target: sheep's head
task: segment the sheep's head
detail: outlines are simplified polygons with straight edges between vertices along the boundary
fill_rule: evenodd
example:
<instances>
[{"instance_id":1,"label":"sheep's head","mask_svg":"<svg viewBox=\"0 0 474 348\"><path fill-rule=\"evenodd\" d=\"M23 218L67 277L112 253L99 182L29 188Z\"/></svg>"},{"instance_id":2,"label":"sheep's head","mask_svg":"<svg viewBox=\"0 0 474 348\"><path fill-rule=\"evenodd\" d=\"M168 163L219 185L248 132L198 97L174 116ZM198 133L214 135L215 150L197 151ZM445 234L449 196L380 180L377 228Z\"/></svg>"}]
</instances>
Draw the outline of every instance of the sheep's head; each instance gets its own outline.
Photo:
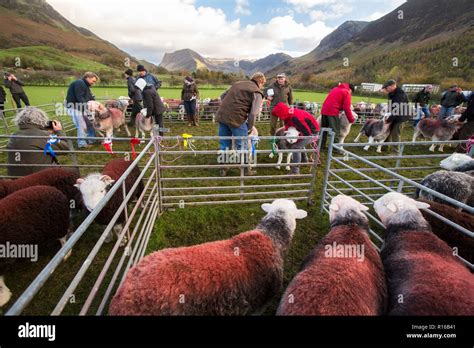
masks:
<instances>
[{"instance_id":1,"label":"sheep's head","mask_svg":"<svg viewBox=\"0 0 474 348\"><path fill-rule=\"evenodd\" d=\"M96 111L103 112L105 111L105 106L102 104L96 101L92 100L92 101L87 102L87 107L88 111L92 113Z\"/></svg>"},{"instance_id":2,"label":"sheep's head","mask_svg":"<svg viewBox=\"0 0 474 348\"><path fill-rule=\"evenodd\" d=\"M87 209L91 211L96 207L101 200L107 193L112 185L116 181L111 179L109 175L103 175L98 173L88 175L86 178L79 178L74 186L78 188L81 193L84 203Z\"/></svg>"},{"instance_id":3,"label":"sheep's head","mask_svg":"<svg viewBox=\"0 0 474 348\"><path fill-rule=\"evenodd\" d=\"M447 158L443 159L440 163L440 167L444 169L449 170L451 171L460 166L473 160L471 157L465 154L457 153L453 153L452 155Z\"/></svg>"},{"instance_id":4,"label":"sheep's head","mask_svg":"<svg viewBox=\"0 0 474 348\"><path fill-rule=\"evenodd\" d=\"M289 127L284 133L285 136L290 137L295 137L299 136L299 134L298 130L294 127ZM286 141L291 144L295 144L298 140L299 139L291 138L287 138Z\"/></svg>"},{"instance_id":5,"label":"sheep's head","mask_svg":"<svg viewBox=\"0 0 474 348\"><path fill-rule=\"evenodd\" d=\"M382 121L383 119L384 123L388 123L388 120L391 115L391 113L385 113L383 116Z\"/></svg>"},{"instance_id":6,"label":"sheep's head","mask_svg":"<svg viewBox=\"0 0 474 348\"><path fill-rule=\"evenodd\" d=\"M408 223L414 217L424 220L418 209L425 209L429 208L429 204L417 201L402 194L397 192L390 192L381 197L376 201L374 203L374 209L384 225L388 225L390 223L395 223L399 224Z\"/></svg>"},{"instance_id":7,"label":"sheep's head","mask_svg":"<svg viewBox=\"0 0 474 348\"><path fill-rule=\"evenodd\" d=\"M3 276L0 276L0 307L4 306L7 302L8 303L11 298L12 293L11 293L10 289L6 286L4 281Z\"/></svg>"},{"instance_id":8,"label":"sheep's head","mask_svg":"<svg viewBox=\"0 0 474 348\"><path fill-rule=\"evenodd\" d=\"M266 217L273 215L283 216L289 229L290 229L291 235L293 234L296 228L296 219L304 219L307 215L307 211L300 209L299 210L293 200L285 199L277 199L270 203L265 203L261 205L262 209L267 213Z\"/></svg>"},{"instance_id":9,"label":"sheep's head","mask_svg":"<svg viewBox=\"0 0 474 348\"><path fill-rule=\"evenodd\" d=\"M364 212L370 209L351 197L342 194L333 198L329 207L330 223L331 221L331 225L335 220L347 218L355 220L355 218L360 218L364 221L369 222ZM352 215L356 213L356 216Z\"/></svg>"}]
</instances>

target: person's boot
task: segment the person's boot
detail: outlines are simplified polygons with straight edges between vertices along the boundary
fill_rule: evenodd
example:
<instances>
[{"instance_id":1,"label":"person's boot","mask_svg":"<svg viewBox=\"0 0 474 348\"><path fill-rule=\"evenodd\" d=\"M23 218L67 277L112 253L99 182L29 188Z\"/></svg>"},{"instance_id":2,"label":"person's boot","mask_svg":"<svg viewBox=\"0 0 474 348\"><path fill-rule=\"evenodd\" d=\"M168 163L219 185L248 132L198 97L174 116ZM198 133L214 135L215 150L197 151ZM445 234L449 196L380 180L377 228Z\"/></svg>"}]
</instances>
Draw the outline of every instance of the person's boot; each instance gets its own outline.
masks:
<instances>
[{"instance_id":1,"label":"person's boot","mask_svg":"<svg viewBox=\"0 0 474 348\"><path fill-rule=\"evenodd\" d=\"M194 126L199 127L199 120L197 115L195 115L194 118Z\"/></svg>"}]
</instances>

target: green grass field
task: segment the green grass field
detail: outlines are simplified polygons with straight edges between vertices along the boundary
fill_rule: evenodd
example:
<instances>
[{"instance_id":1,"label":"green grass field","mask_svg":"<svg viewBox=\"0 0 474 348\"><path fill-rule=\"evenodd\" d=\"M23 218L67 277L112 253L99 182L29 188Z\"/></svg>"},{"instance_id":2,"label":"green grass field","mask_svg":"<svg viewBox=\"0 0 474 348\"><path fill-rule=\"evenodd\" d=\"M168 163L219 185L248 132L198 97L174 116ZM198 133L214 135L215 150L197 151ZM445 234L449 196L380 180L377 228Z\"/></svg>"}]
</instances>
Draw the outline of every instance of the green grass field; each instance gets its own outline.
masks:
<instances>
[{"instance_id":1,"label":"green grass field","mask_svg":"<svg viewBox=\"0 0 474 348\"><path fill-rule=\"evenodd\" d=\"M190 245L227 238L255 227L264 214L258 203L242 205L224 205L189 207L182 209L169 209L157 220L147 248L147 254L163 248ZM297 227L291 247L285 259L284 282L282 292L297 272L303 259L329 230L328 215L319 213L319 204L322 186L322 170L327 155L322 151L321 155L322 165L319 169L313 198L316 204L309 207L304 203L298 203L299 207L308 211L308 217L297 222ZM61 264L23 314L33 315L48 314L54 308L55 304L79 269L105 227L94 223L74 248L71 258ZM55 244L45 252L41 253L39 261L35 263L25 262L17 263L5 272L7 282L13 293L13 299L4 309L8 308L40 271L59 248L59 244ZM112 247L110 243L102 248L74 295L74 303L68 304L63 314L77 314L88 294ZM204 123L198 128L190 128L181 123L164 125L171 128L170 136L188 133L195 135L217 135L216 124ZM96 145L93 150L102 151L102 154L91 155L79 154L80 164L90 164L103 165L111 155L107 154L101 145ZM176 171L167 175L188 176L217 175L217 171L211 174L208 169ZM215 159L189 156L174 162L174 164L193 163L193 164L214 163ZM403 165L414 165L418 166L435 163L432 159L404 160ZM272 300L264 314L273 315L278 305L281 294L277 294ZM415 146L406 151L411 154L429 154L427 146ZM258 169L258 175L269 174L275 175L283 173L272 167ZM114 143L114 150L130 151L129 144ZM196 146L200 149L211 149L218 145L214 142L208 142ZM407 126L403 133L403 140L410 140L413 128ZM395 160L377 160L378 163L386 167L395 166ZM268 134L269 124L258 124L260 134ZM353 152L363 155L375 155L375 148L371 148L367 153L360 149ZM355 125L347 141L354 140L360 126ZM274 163L266 155L258 158L260 163ZM269 149L271 144L267 141L262 141L258 149ZM422 174L415 171L405 171L406 176L413 177ZM66 155L60 158L62 164L72 163ZM385 178L381 173L375 172L369 174L375 178ZM0 162L5 163L7 158L4 153L0 155ZM347 179L354 178L353 174L348 173L343 176ZM166 160L172 160L174 155L166 155ZM263 184L263 180L255 180L254 184ZM208 184L221 185L220 181L212 182ZM308 173L309 168L304 168L301 173ZM174 145L175 141L169 141L168 146ZM187 182L186 186L193 186L193 182ZM356 168L361 165L351 161ZM2 168L1 173L6 173Z\"/></svg>"},{"instance_id":2,"label":"green grass field","mask_svg":"<svg viewBox=\"0 0 474 348\"><path fill-rule=\"evenodd\" d=\"M65 98L67 91L66 87L31 86L24 88L30 100L31 105L40 105L55 102L61 102ZM119 97L120 96L127 96L127 88L105 87L95 87L91 89L98 99ZM294 98L300 101L309 101L321 103L323 102L327 94L321 93L302 91L294 91ZM161 97L179 99L181 96L181 89L177 88L161 88L159 91ZM200 89L201 98L216 98L226 90L224 89ZM377 103L387 101L383 98L371 98L355 96L352 98L353 102L366 101ZM8 109L12 108L12 101L8 92L7 102L5 108Z\"/></svg>"}]
</instances>

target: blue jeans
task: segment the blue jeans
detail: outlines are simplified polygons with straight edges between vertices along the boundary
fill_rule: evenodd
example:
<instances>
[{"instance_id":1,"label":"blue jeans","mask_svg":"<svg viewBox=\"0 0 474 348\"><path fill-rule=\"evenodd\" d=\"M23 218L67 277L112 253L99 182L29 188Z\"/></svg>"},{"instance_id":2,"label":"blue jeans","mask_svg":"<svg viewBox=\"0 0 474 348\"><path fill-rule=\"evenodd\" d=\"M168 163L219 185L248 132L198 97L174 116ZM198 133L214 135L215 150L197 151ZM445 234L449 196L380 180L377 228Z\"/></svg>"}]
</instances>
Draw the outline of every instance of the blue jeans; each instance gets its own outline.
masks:
<instances>
[{"instance_id":1,"label":"blue jeans","mask_svg":"<svg viewBox=\"0 0 474 348\"><path fill-rule=\"evenodd\" d=\"M248 136L248 129L246 121L238 128L233 128L223 123L219 122L218 135L221 136ZM220 139L220 150L224 151L232 148L232 139ZM236 150L246 150L246 141L242 141L242 139L236 139Z\"/></svg>"},{"instance_id":2,"label":"blue jeans","mask_svg":"<svg viewBox=\"0 0 474 348\"><path fill-rule=\"evenodd\" d=\"M421 119L423 118L423 113L424 115L424 117L430 117L430 112L427 106L426 105L424 106L419 106L417 109L417 115L414 120L414 124L415 128L416 126Z\"/></svg>"},{"instance_id":3,"label":"blue jeans","mask_svg":"<svg viewBox=\"0 0 474 348\"><path fill-rule=\"evenodd\" d=\"M454 113L455 107L446 107L442 106L440 112L438 116L439 119L445 119L445 118L453 115Z\"/></svg>"},{"instance_id":4,"label":"blue jeans","mask_svg":"<svg viewBox=\"0 0 474 348\"><path fill-rule=\"evenodd\" d=\"M95 137L95 131L91 123L85 121L83 114L81 111L71 108L66 109L67 114L71 117L77 130L77 135L78 139L77 142L79 148L84 147L89 143L93 143L93 140L87 141L85 137Z\"/></svg>"}]
</instances>

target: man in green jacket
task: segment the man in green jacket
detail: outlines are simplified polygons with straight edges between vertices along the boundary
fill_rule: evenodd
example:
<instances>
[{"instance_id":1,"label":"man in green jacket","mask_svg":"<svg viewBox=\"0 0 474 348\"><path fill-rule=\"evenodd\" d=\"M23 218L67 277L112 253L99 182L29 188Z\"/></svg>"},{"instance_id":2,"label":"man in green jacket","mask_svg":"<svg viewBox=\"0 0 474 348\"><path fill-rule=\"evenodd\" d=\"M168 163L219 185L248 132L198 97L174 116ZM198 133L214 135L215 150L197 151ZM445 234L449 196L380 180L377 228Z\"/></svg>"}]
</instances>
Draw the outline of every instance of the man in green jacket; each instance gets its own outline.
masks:
<instances>
[{"instance_id":1,"label":"man in green jacket","mask_svg":"<svg viewBox=\"0 0 474 348\"><path fill-rule=\"evenodd\" d=\"M292 89L288 82L284 73L278 74L275 82L268 87L265 91L265 98L271 101L270 108L270 112L280 102L282 102L288 106L290 106L293 102ZM277 123L279 123L279 127L283 126L281 119L272 115L270 117L271 128L270 135L274 136L277 128Z\"/></svg>"},{"instance_id":2,"label":"man in green jacket","mask_svg":"<svg viewBox=\"0 0 474 348\"><path fill-rule=\"evenodd\" d=\"M35 107L27 107L18 113L15 119L15 124L21 129L13 135L16 136L36 136L39 138L19 138L11 137L7 145L8 150L19 150L8 152L8 163L7 172L9 176L23 176L38 172L51 166L59 165L56 156L62 154L54 152L58 150L70 150L67 141L59 138L66 135L62 131L62 124L57 120L50 122L45 112ZM30 164L40 165L42 166L23 166Z\"/></svg>"}]
</instances>

